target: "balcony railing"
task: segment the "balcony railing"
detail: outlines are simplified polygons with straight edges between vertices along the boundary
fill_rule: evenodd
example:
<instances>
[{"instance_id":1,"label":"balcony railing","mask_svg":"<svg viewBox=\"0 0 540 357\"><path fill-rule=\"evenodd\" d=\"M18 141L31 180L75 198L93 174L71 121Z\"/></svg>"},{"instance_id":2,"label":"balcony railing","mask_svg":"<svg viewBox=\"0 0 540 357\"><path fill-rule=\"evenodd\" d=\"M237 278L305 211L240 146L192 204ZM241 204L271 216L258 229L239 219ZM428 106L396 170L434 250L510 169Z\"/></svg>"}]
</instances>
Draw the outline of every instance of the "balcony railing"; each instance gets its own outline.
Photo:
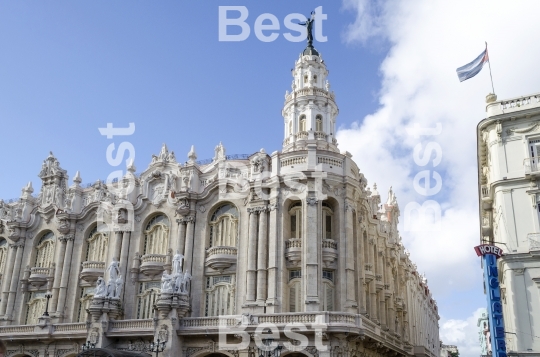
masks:
<instances>
[{"instance_id":1,"label":"balcony railing","mask_svg":"<svg viewBox=\"0 0 540 357\"><path fill-rule=\"evenodd\" d=\"M300 238L291 238L286 241L285 244L286 249L293 248L301 248L302 246L302 239Z\"/></svg>"},{"instance_id":2,"label":"balcony railing","mask_svg":"<svg viewBox=\"0 0 540 357\"><path fill-rule=\"evenodd\" d=\"M540 172L540 167L538 162L539 158L525 158L523 162L525 175L532 175L539 174Z\"/></svg>"}]
</instances>

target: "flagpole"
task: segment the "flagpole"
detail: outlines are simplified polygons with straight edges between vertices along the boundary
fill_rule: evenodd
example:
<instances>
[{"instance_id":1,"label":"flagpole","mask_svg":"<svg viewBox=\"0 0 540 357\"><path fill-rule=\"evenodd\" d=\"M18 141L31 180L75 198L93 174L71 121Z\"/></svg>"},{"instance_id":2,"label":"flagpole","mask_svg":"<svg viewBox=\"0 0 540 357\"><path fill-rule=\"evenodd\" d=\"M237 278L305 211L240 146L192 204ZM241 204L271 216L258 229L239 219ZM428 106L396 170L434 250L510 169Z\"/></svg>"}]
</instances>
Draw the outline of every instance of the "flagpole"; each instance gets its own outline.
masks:
<instances>
[{"instance_id":1,"label":"flagpole","mask_svg":"<svg viewBox=\"0 0 540 357\"><path fill-rule=\"evenodd\" d=\"M489 52L487 50L487 42L485 42L486 46L486 53L488 56L488 64L490 73L490 77L492 86L493 94L495 94L493 82L491 69L489 56Z\"/></svg>"}]
</instances>

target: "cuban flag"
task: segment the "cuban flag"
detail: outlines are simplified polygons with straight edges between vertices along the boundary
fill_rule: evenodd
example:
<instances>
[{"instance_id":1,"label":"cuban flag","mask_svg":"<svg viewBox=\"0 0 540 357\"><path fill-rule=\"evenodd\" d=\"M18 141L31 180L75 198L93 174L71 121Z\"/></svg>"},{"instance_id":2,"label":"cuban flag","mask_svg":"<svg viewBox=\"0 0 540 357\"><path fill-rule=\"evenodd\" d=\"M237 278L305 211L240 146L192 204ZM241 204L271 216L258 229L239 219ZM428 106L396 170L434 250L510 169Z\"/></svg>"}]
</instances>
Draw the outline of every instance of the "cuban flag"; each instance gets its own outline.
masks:
<instances>
[{"instance_id":1,"label":"cuban flag","mask_svg":"<svg viewBox=\"0 0 540 357\"><path fill-rule=\"evenodd\" d=\"M483 67L485 63L489 61L487 46L486 49L475 59L471 62L461 67L457 68L457 74L460 82L462 82L473 77L479 73Z\"/></svg>"}]
</instances>

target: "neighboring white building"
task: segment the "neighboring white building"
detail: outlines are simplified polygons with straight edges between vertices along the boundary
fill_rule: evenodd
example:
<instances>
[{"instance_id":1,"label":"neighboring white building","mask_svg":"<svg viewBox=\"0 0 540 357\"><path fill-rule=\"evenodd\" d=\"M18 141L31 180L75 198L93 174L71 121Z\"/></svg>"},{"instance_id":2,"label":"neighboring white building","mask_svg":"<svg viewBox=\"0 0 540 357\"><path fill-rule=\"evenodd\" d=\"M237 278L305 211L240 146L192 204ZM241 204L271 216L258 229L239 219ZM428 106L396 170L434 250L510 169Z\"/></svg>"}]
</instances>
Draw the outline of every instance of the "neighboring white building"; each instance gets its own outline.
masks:
<instances>
[{"instance_id":1,"label":"neighboring white building","mask_svg":"<svg viewBox=\"0 0 540 357\"><path fill-rule=\"evenodd\" d=\"M446 345L441 343L440 353L440 357L455 357L459 356L459 352L457 346L453 345Z\"/></svg>"},{"instance_id":2,"label":"neighboring white building","mask_svg":"<svg viewBox=\"0 0 540 357\"><path fill-rule=\"evenodd\" d=\"M504 308L504 317L508 355L540 356L540 208L539 201L540 189L539 185L540 171L539 159L540 149L540 94L524 96L500 101L491 93L486 99L486 107L487 117L478 124L477 132L478 142L478 165L481 235L481 243L492 243L502 248L506 254L498 262L499 277Z\"/></svg>"},{"instance_id":3,"label":"neighboring white building","mask_svg":"<svg viewBox=\"0 0 540 357\"><path fill-rule=\"evenodd\" d=\"M227 156L223 145L216 146L214 159L199 163L193 146L184 165L164 146L139 176L131 163L123 180L107 185L100 181L85 187L78 172L69 185L67 175L52 152L45 161L39 175L43 184L37 196L30 184L23 188L21 198L12 203L0 202L0 270L1 274L0 338L6 346L6 357L65 357L77 354L83 341L95 343L97 347L140 354L151 340L166 341L165 356L199 357L213 353L231 357L260 355L253 342L239 350L219 350L218 330L244 326L252 335L260 322L276 324L282 333L278 339L280 344L291 341L282 332L288 323L304 323L309 346L296 354L311 357L439 356L438 310L423 276L419 275L401 242L397 227L400 210L391 188L383 202L374 183L372 191L348 152L340 152L334 136L338 111L334 93L329 90L327 66L314 48L308 46L295 63L292 91L285 97L283 151L268 154L262 149L249 156ZM43 317L47 302L45 292L52 291L48 307L51 317ZM328 348L328 352L316 349L317 338Z\"/></svg>"}]
</instances>

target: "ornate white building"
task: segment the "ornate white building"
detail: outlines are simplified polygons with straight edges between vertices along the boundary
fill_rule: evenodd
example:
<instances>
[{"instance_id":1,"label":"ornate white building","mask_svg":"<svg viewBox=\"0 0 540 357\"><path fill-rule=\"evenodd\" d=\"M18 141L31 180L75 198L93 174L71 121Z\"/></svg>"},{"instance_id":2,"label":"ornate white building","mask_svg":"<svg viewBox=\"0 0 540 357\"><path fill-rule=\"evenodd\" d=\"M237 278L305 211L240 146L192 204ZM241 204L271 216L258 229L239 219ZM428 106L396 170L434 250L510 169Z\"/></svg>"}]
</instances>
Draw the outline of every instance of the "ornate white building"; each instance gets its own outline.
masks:
<instances>
[{"instance_id":1,"label":"ornate white building","mask_svg":"<svg viewBox=\"0 0 540 357\"><path fill-rule=\"evenodd\" d=\"M185 164L179 163L165 145L139 176L131 163L123 180L108 184L98 181L84 188L78 172L70 183L68 175L52 152L44 162L39 176L42 181L41 191L35 196L31 185L24 186L19 201L0 203L0 270L1 274L0 335L7 357L66 357L78 354L85 340L104 350L143 355L152 340L165 341L165 356L199 357L213 353L231 357L261 355L255 345L261 323L274 324L281 332L273 338L282 346L292 339L283 333L288 323L306 324L307 347L300 351L282 350L281 354L342 357L377 356L439 356L438 311L424 277L419 275L403 246L397 228L400 210L391 188L384 202L374 183L372 190L348 152L340 152L334 135L338 108L327 78L327 66L314 48L309 45L294 64L292 91L285 97L283 151L267 154L263 149L249 156L227 156L221 143L216 147L214 160L201 164L192 146ZM217 333L241 328L250 333L253 340L239 350L222 346ZM318 339L328 350L317 348Z\"/></svg>"},{"instance_id":2,"label":"ornate white building","mask_svg":"<svg viewBox=\"0 0 540 357\"><path fill-rule=\"evenodd\" d=\"M486 107L487 117L479 123L477 128L479 193L480 206L481 242L500 246L506 255L498 259L498 268L504 312L507 354L515 356L540 356L540 254L539 189L540 167L538 163L540 148L540 94L526 96L498 101L495 95L489 94L486 99Z\"/></svg>"}]
</instances>

